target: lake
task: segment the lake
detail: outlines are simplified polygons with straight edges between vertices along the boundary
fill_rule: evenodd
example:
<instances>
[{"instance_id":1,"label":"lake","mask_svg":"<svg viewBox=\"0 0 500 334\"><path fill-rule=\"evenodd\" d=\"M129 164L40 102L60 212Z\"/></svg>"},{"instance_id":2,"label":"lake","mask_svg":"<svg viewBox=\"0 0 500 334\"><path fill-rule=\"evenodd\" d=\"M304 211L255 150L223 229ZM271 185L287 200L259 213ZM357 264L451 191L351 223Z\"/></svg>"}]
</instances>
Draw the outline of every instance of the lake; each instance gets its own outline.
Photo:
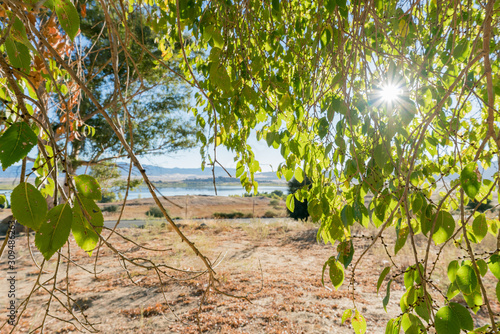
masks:
<instances>
[{"instance_id":1,"label":"lake","mask_svg":"<svg viewBox=\"0 0 500 334\"><path fill-rule=\"evenodd\" d=\"M199 186L195 188L185 187L160 187L158 189L162 195L167 196L200 195L215 195L213 184L212 186ZM222 186L217 186L217 196L243 195L247 193L241 186L233 185ZM150 198L151 195L146 187L141 187L129 193L128 199L146 198ZM267 192L270 193L275 190L281 191L285 194L288 194L288 188L285 186L259 186L257 190L261 193ZM0 194L5 194L8 200L10 201L10 190L0 190Z\"/></svg>"},{"instance_id":2,"label":"lake","mask_svg":"<svg viewBox=\"0 0 500 334\"><path fill-rule=\"evenodd\" d=\"M170 187L158 188L158 189L162 195L167 196L200 195L208 195L215 196L214 186L200 186L195 188L179 187ZM247 193L241 186L217 186L217 196L243 195ZM129 192L129 199L146 198L151 198L148 188L142 187L133 191ZM288 194L288 188L285 186L259 186L257 190L261 193L267 192L270 193L275 190L281 191L285 194Z\"/></svg>"}]
</instances>

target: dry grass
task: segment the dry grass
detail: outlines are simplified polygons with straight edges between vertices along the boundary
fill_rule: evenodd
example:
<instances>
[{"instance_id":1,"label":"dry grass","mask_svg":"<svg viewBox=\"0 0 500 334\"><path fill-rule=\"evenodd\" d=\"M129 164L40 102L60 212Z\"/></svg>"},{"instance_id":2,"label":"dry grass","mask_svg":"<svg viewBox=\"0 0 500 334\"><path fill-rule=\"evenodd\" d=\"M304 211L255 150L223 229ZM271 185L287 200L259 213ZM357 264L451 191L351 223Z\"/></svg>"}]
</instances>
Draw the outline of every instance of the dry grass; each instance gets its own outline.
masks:
<instances>
[{"instance_id":1,"label":"dry grass","mask_svg":"<svg viewBox=\"0 0 500 334\"><path fill-rule=\"evenodd\" d=\"M347 289L352 268L347 268L345 285L336 292L327 280L325 288L321 284L321 269L325 261L337 251L331 246L316 243L316 225L288 220L268 222L260 219L254 219L247 223L233 223L227 220L183 221L180 225L181 230L215 263L215 259L223 259L216 269L219 279L218 288L228 294L247 296L250 301L222 296L208 290L208 299L200 308L199 303L208 286L205 278L178 280L164 278L161 285L155 273L138 267L128 266L128 275L110 250L102 249L99 254L97 278L73 266L70 270L71 280L70 290L78 305L84 309L89 319L102 333L196 333L198 316L203 333L352 333L349 324L340 325L342 310L353 307L353 302L368 320L368 333L384 333L386 320L400 314L399 299L404 291L402 275L395 277L387 314L382 307L383 293L376 295L376 283L381 270L391 262L379 241L361 262L356 272L356 292ZM116 249L131 258L143 258L189 270L199 270L203 268L199 260L163 220L150 220L144 229L119 229L122 234L146 247L168 249L164 252L147 251L115 236L110 239ZM19 257L18 293L20 298L25 297L36 278L36 271L26 251L26 238L19 238L17 246L23 253ZM40 290L36 293L25 317L21 320L19 333L27 332L41 321L48 294ZM377 233L373 228L367 231L355 227L352 234L359 236L363 233L365 237L355 239L355 261L370 242L369 237ZM399 269L393 268L391 274L404 270L411 262L413 253L404 248L394 260ZM91 270L95 256L90 258L72 243L72 254L79 264ZM48 333L74 333L75 326L51 320L47 328ZM464 253L449 243L440 255L441 261L445 263ZM437 265L435 284L444 289L448 283L445 268ZM390 230L384 235L388 253L393 254L395 234ZM494 281L489 273L485 278L489 294L494 297ZM55 304L51 311L54 315L68 318L63 309ZM484 323L486 314L481 310L475 318L477 324ZM420 252L425 246L424 239L417 237L416 242ZM487 249L495 243L489 238L482 247ZM55 262L50 260L48 270L54 270ZM436 291L432 293L439 302L443 300ZM0 309L5 307L5 298L0 298ZM494 302L495 313L500 310L498 303ZM41 261L40 254L35 254L36 260ZM62 275L60 283L65 287ZM175 274L178 279L185 276ZM5 269L5 261L0 268Z\"/></svg>"}]
</instances>

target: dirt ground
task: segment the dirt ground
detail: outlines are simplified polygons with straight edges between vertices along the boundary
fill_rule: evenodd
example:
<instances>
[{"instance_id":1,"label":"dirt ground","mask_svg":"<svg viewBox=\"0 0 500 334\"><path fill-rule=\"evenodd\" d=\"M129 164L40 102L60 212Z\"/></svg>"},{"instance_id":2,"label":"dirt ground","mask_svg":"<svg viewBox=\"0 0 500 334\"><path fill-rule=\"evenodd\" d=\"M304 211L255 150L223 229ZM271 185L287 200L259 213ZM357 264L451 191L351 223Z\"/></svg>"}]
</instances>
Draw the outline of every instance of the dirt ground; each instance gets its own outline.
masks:
<instances>
[{"instance_id":1,"label":"dirt ground","mask_svg":"<svg viewBox=\"0 0 500 334\"><path fill-rule=\"evenodd\" d=\"M356 307L366 317L368 328L367 333L383 333L387 320L400 314L399 299L404 291L402 275L396 277L392 285L391 297L386 313L381 305L385 292L385 282L377 296L376 285L379 273L390 263L380 242L365 257L356 272L355 293L348 289L351 267L346 272L346 282L337 292L327 278L321 285L321 270L325 261L337 252L329 245L316 244L316 226L287 220L266 224L266 220L254 219L250 224L234 224L229 221L181 222L181 229L216 266L218 281L215 286L226 294L248 297L244 299L209 292L200 307L208 283L206 274L193 279L193 274L181 273L161 267L171 278L156 273L118 260L119 253L141 265L147 265L151 261L193 272L204 269L202 263L171 229L156 223L143 229L121 229L109 239L115 251L103 246L96 259L97 251L90 257L71 242L71 257L75 263L70 264L68 273L70 285L66 285L67 262L63 259L56 278L58 290L51 301L50 314L46 319L45 333L76 333L78 329L88 334L92 328L103 333L198 333L198 320L203 333L353 333L349 323L340 325L344 309ZM20 321L15 333L41 332L37 328L44 318L54 280L50 280L56 268L55 257L43 266L47 273L40 276L43 287L33 292L30 302ZM29 254L27 237L16 238L17 259L16 292L18 304L27 297L38 277L38 271ZM371 240L358 234L355 245L354 261ZM70 307L79 320L91 324L84 327L73 320L63 305L68 305L67 288L71 294ZM6 282L0 285L0 309L6 310L8 300ZM6 316L5 310L0 316L3 326L0 333L8 333L12 327L4 323ZM2 282L6 281L7 264L4 258L0 265ZM483 323L487 314L481 309L475 319L477 325ZM34 259L40 264L43 259L41 254L34 249ZM437 277L443 279L443 288L446 274L437 268ZM408 259L403 255L397 265L403 266ZM389 235L385 242L391 250L391 239ZM153 249L163 249L159 251L142 249L139 245ZM496 313L500 309L495 302ZM67 254L67 246L62 253Z\"/></svg>"},{"instance_id":2,"label":"dirt ground","mask_svg":"<svg viewBox=\"0 0 500 334\"><path fill-rule=\"evenodd\" d=\"M263 217L268 213L280 217L286 217L286 205L284 200L273 200L269 198L261 196L255 197L236 197L214 196L169 196L168 200L161 197L161 201L169 213L172 218L190 219L201 218L214 218L213 213L222 213L229 214L239 212L246 216ZM146 212L152 207L156 206L152 198L147 198L143 199L138 199L128 200L125 206L122 217L123 220L132 220L136 219L141 220L147 218ZM112 203L97 203L102 210L108 207L116 206L117 212L108 212L103 210L105 220L117 220L122 207L121 201ZM11 214L10 209L0 209L0 221Z\"/></svg>"}]
</instances>

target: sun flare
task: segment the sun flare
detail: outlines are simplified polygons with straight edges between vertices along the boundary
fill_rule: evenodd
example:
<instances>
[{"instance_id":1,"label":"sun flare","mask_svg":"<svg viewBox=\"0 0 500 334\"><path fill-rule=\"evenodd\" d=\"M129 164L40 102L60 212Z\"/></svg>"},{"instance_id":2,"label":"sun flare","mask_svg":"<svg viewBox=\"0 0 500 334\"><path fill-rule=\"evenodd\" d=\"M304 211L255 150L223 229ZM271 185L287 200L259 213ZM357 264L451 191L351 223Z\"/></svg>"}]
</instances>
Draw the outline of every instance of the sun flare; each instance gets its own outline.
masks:
<instances>
[{"instance_id":1,"label":"sun flare","mask_svg":"<svg viewBox=\"0 0 500 334\"><path fill-rule=\"evenodd\" d=\"M391 84L387 84L387 85L382 86L380 93L382 99L387 102L392 102L396 100L401 94L403 90L399 87L395 85Z\"/></svg>"}]
</instances>

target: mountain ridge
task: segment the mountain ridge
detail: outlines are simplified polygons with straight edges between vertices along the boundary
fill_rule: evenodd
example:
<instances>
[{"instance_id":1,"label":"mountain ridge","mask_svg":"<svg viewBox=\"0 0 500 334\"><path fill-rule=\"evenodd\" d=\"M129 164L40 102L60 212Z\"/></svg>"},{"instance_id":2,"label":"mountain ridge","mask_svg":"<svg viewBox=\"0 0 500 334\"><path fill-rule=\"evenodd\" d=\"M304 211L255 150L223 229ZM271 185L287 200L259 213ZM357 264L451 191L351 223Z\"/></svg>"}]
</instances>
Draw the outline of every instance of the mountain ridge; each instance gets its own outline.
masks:
<instances>
[{"instance_id":1,"label":"mountain ridge","mask_svg":"<svg viewBox=\"0 0 500 334\"><path fill-rule=\"evenodd\" d=\"M145 169L148 176L155 180L175 181L179 181L196 178L205 179L213 177L212 168L205 168L205 170L201 170L201 168L181 168L177 167L169 168L151 165L143 165L144 170ZM21 171L21 165L11 166L4 171L0 170L0 178L9 179L18 178ZM282 182L277 176L275 172L261 172L256 174L256 178L260 180L265 180L269 181ZM233 168L226 168L227 172L222 168L217 166L215 169L215 177L228 177L227 171L234 178L237 170ZM125 163L117 163L122 177L127 177L128 175L129 164ZM87 174L91 170L86 167L81 167L76 170L76 175ZM132 170L132 176L135 178L140 176L140 172L134 168ZM26 168L26 169L31 171L34 165L32 162L28 162Z\"/></svg>"}]
</instances>

